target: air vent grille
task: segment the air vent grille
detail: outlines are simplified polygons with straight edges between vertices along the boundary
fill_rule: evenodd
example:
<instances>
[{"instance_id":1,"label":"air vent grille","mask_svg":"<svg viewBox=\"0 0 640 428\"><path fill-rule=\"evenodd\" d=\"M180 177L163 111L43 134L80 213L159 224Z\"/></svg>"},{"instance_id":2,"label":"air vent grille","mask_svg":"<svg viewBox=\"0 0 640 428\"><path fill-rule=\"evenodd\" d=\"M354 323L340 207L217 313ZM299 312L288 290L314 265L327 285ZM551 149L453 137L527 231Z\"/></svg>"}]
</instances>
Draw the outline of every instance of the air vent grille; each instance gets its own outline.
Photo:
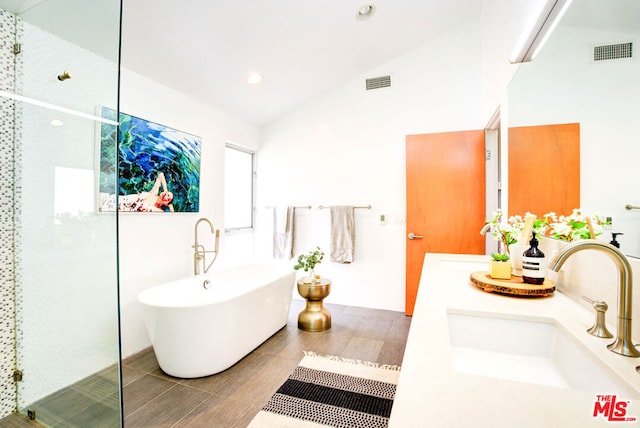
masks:
<instances>
[{"instance_id":1,"label":"air vent grille","mask_svg":"<svg viewBox=\"0 0 640 428\"><path fill-rule=\"evenodd\" d=\"M388 76L383 76L379 77L366 79L366 90L371 90L383 88L391 86L391 79L390 75L386 75Z\"/></svg>"},{"instance_id":2,"label":"air vent grille","mask_svg":"<svg viewBox=\"0 0 640 428\"><path fill-rule=\"evenodd\" d=\"M594 47L594 61L613 60L611 59L632 58L632 42L627 43L613 44L609 45L597 46Z\"/></svg>"}]
</instances>

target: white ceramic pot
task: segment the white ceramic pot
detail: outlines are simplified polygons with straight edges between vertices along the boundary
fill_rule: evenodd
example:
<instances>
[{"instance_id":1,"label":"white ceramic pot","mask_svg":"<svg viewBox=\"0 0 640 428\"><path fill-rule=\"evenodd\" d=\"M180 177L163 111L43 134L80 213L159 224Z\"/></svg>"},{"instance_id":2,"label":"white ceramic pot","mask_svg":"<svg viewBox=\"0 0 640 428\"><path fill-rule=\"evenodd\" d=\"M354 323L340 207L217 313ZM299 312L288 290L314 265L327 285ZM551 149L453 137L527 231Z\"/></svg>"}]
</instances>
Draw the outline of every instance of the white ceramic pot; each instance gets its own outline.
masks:
<instances>
[{"instance_id":1,"label":"white ceramic pot","mask_svg":"<svg viewBox=\"0 0 640 428\"><path fill-rule=\"evenodd\" d=\"M512 267L512 276L522 276L522 257L524 252L529 248L529 244L523 244L518 242L509 246L509 251Z\"/></svg>"}]
</instances>

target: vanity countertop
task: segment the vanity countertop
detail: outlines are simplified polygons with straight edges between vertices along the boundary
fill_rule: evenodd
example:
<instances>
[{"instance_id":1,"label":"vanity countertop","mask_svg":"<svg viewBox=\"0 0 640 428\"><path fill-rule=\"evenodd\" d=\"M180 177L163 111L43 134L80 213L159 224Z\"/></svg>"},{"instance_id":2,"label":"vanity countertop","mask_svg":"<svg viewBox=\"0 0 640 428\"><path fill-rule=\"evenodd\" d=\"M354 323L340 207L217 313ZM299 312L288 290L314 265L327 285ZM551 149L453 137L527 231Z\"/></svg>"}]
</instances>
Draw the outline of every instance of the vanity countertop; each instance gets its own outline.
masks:
<instances>
[{"instance_id":1,"label":"vanity countertop","mask_svg":"<svg viewBox=\"0 0 640 428\"><path fill-rule=\"evenodd\" d=\"M613 340L594 337L585 332L595 321L595 314L558 292L549 297L537 298L520 298L487 293L473 286L469 280L470 272L488 270L488 257L473 255L426 254L417 298L389 425L391 428L420 427L532 427L582 427L610 425L601 414L593 417L596 394L615 395L618 401L627 401L626 416L640 418L640 375L634 368L640 364L640 359L620 356L606 349L606 345ZM606 391L584 391L461 373L452 369L448 317L449 313L457 313L550 322L562 327L601 362L611 368L619 377L628 381L632 392ZM607 313L607 324L614 335L617 309L614 301ZM627 421L617 425L630 425Z\"/></svg>"}]
</instances>

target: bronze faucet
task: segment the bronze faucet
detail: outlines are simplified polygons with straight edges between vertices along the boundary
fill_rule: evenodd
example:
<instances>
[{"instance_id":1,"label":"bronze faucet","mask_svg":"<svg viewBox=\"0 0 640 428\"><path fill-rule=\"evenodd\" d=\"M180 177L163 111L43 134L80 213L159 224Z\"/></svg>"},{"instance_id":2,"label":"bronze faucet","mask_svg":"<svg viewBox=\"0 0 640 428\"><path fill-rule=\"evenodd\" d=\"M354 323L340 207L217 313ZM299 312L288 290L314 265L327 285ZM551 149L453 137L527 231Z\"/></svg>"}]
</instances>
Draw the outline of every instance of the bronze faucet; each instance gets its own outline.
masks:
<instances>
[{"instance_id":1,"label":"bronze faucet","mask_svg":"<svg viewBox=\"0 0 640 428\"><path fill-rule=\"evenodd\" d=\"M617 248L612 245L593 239L577 241L568 245L564 250L557 254L551 262L550 267L553 271L558 272L567 259L573 254L579 251L590 249L597 250L609 255L616 265L619 273L618 310L618 318L616 340L606 347L613 352L626 356L633 357L640 357L640 353L633 343L632 338L632 270L629 262L625 255Z\"/></svg>"},{"instance_id":2,"label":"bronze faucet","mask_svg":"<svg viewBox=\"0 0 640 428\"><path fill-rule=\"evenodd\" d=\"M200 264L202 260L203 273L206 273L217 257L219 244L219 230L215 229L211 221L203 217L196 222L194 228L194 245L192 246L194 249L194 275L200 275ZM201 222L205 222L209 224L212 234L215 234L215 247L213 251L207 251L204 246L198 243L198 226ZM215 253L213 260L207 265L205 259L207 253Z\"/></svg>"}]
</instances>

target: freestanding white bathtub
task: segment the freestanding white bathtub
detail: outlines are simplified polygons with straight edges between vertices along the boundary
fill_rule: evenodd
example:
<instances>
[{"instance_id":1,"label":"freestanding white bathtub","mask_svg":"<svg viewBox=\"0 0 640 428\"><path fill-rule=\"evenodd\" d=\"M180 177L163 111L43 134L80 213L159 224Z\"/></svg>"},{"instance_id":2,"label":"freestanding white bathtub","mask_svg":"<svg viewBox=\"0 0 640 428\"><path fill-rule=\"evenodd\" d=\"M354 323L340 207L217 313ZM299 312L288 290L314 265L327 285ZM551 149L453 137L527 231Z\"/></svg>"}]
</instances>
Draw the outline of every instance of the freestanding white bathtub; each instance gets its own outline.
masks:
<instances>
[{"instance_id":1,"label":"freestanding white bathtub","mask_svg":"<svg viewBox=\"0 0 640 428\"><path fill-rule=\"evenodd\" d=\"M181 378L193 378L211 375L229 368L262 343L287 323L296 272L272 265L260 265L256 264L194 276L152 287L139 293L138 300L144 305L144 321L160 367L167 374ZM208 280L208 289L203 285Z\"/></svg>"}]
</instances>

